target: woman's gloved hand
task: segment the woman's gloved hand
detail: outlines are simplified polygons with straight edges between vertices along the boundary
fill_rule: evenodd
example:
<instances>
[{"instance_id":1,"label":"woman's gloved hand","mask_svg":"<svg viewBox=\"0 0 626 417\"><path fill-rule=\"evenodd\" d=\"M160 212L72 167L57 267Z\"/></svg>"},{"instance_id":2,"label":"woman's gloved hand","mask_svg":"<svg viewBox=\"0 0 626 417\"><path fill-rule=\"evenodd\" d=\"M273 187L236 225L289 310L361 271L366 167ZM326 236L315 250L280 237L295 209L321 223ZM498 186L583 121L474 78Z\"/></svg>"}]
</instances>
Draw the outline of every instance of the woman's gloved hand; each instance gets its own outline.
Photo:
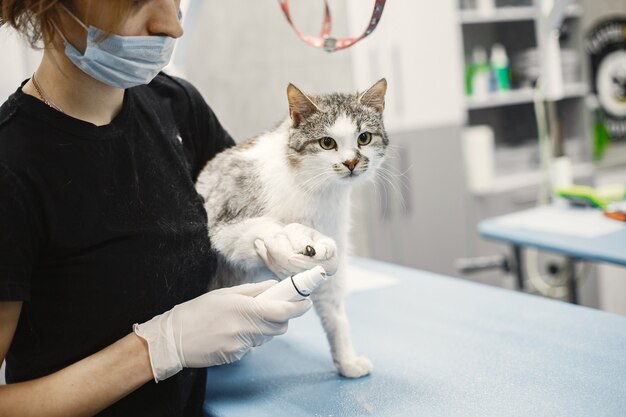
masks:
<instances>
[{"instance_id":1,"label":"woman's gloved hand","mask_svg":"<svg viewBox=\"0 0 626 417\"><path fill-rule=\"evenodd\" d=\"M293 274L308 270L318 265L322 266L329 276L335 274L338 267L337 247L335 241L312 228L298 223L292 223L285 226L280 230L266 237L256 239L254 243L257 253L272 272L280 278L284 278Z\"/></svg>"},{"instance_id":2,"label":"woman's gloved hand","mask_svg":"<svg viewBox=\"0 0 626 417\"><path fill-rule=\"evenodd\" d=\"M310 300L294 302L259 299L253 298L273 285L277 282L271 280L253 284L248 284L212 291L182 304L144 323L134 325L134 332L147 341L153 374L156 381L161 381L177 373L184 367L206 367L233 362L242 358L251 347L261 345L270 340L273 336L285 333L290 319L301 316L312 306Z\"/></svg>"}]
</instances>

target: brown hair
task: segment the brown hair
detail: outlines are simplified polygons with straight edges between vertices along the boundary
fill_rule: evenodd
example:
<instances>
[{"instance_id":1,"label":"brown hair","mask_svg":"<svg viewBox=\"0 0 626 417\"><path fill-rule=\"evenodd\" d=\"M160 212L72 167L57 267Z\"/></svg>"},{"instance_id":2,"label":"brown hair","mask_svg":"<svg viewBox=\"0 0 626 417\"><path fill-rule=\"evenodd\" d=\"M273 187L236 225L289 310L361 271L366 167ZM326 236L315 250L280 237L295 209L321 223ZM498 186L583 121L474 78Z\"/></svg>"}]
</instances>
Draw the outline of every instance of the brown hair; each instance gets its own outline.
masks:
<instances>
[{"instance_id":1,"label":"brown hair","mask_svg":"<svg viewBox=\"0 0 626 417\"><path fill-rule=\"evenodd\" d=\"M71 0L0 0L0 26L7 24L14 28L24 36L33 48L41 47L41 40L44 48L49 45L55 37L56 32L54 24L58 22L59 14L62 13L61 4L73 11L74 7ZM112 32L119 28L130 12L133 0L107 0L105 1L90 1L91 13L103 12L106 8L107 13L99 13L99 15L109 16L102 26L102 29ZM85 20L85 16L79 16Z\"/></svg>"}]
</instances>

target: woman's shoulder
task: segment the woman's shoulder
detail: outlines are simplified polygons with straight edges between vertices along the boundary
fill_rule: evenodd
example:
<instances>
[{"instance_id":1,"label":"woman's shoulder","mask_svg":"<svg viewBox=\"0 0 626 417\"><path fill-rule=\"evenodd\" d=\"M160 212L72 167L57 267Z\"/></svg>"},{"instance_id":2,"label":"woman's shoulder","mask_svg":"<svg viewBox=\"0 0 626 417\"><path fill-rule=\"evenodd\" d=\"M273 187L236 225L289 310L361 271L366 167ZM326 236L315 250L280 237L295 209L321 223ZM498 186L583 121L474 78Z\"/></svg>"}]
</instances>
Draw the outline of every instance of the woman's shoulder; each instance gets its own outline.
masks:
<instances>
[{"instance_id":1,"label":"woman's shoulder","mask_svg":"<svg viewBox=\"0 0 626 417\"><path fill-rule=\"evenodd\" d=\"M148 85L144 86L136 87L138 92L136 96L144 105L152 108L159 112L165 111L166 113L173 114L179 124L193 125L202 120L212 119L214 116L213 112L204 99L199 90L188 81L181 78L177 77L161 72Z\"/></svg>"},{"instance_id":2,"label":"woman's shoulder","mask_svg":"<svg viewBox=\"0 0 626 417\"><path fill-rule=\"evenodd\" d=\"M197 88L188 81L182 78L174 76L161 72L155 78L147 87L161 98L168 100L172 100L180 104L180 101L186 101L191 105L196 105L205 102Z\"/></svg>"},{"instance_id":3,"label":"woman's shoulder","mask_svg":"<svg viewBox=\"0 0 626 417\"><path fill-rule=\"evenodd\" d=\"M23 93L17 92L10 96L5 102L0 105L0 163L6 162L18 164L22 164L20 156L27 155L29 150L37 140L38 134L35 123L29 122L28 118L20 104L20 99Z\"/></svg>"},{"instance_id":4,"label":"woman's shoulder","mask_svg":"<svg viewBox=\"0 0 626 417\"><path fill-rule=\"evenodd\" d=\"M0 129L5 125L17 114L18 108L16 101L16 95L24 93L17 92L8 97L8 98L4 103L0 104Z\"/></svg>"}]
</instances>

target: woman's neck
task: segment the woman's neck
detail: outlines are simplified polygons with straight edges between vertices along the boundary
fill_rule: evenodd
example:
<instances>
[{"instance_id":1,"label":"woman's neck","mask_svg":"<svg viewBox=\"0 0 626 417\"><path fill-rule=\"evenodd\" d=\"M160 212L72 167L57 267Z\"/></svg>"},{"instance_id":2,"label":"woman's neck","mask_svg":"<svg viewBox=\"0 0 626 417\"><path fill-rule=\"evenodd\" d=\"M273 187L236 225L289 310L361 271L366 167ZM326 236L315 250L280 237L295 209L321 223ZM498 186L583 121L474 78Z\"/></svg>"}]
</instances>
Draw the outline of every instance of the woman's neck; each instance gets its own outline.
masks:
<instances>
[{"instance_id":1,"label":"woman's neck","mask_svg":"<svg viewBox=\"0 0 626 417\"><path fill-rule=\"evenodd\" d=\"M92 123L98 126L109 124L121 110L124 96L124 90L111 87L94 79L75 66L65 55L62 51L50 48L45 50L42 60L35 73L35 77L39 91L31 79L23 88L23 91L57 108L64 113L77 119Z\"/></svg>"}]
</instances>

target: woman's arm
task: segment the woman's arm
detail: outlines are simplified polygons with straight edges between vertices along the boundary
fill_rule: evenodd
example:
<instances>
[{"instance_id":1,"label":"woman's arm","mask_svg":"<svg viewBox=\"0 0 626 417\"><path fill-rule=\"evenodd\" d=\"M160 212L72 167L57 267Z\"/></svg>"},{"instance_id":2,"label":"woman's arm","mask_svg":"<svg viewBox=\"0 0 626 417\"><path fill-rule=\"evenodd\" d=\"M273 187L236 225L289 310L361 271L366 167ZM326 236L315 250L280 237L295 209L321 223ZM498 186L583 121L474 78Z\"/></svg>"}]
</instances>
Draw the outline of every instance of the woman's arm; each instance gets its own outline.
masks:
<instances>
[{"instance_id":1,"label":"woman's arm","mask_svg":"<svg viewBox=\"0 0 626 417\"><path fill-rule=\"evenodd\" d=\"M39 416L56 417L91 416L121 399L153 378L147 346L144 340L133 333L130 334L102 350L53 374L30 381L0 386L0 417ZM4 359L13 338L21 308L22 302L0 302L0 361Z\"/></svg>"},{"instance_id":2,"label":"woman's arm","mask_svg":"<svg viewBox=\"0 0 626 417\"><path fill-rule=\"evenodd\" d=\"M253 346L259 346L275 336L286 332L289 320L300 316L310 309L312 303L308 300L295 302L255 298L277 282L272 280L211 291L179 305L144 323L135 325L135 331L104 349L51 375L25 382L0 386L0 417L40 416L53 417L91 416L122 398L153 378L160 381L174 374L184 367L200 368L237 361ZM13 338L22 303L0 303L0 353L6 352Z\"/></svg>"}]
</instances>

